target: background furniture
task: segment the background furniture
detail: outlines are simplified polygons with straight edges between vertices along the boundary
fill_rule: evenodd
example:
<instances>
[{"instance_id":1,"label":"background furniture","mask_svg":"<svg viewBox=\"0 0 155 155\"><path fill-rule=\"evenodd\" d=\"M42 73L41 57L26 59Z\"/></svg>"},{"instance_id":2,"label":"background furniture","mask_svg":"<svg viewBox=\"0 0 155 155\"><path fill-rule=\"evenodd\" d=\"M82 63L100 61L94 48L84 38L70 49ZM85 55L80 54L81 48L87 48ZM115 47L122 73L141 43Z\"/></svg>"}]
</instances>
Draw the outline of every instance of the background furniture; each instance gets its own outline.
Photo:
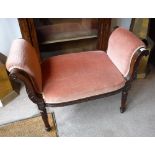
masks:
<instances>
[{"instance_id":1,"label":"background furniture","mask_svg":"<svg viewBox=\"0 0 155 155\"><path fill-rule=\"evenodd\" d=\"M155 24L155 18L150 18L149 21L149 29L148 33L149 39L150 37L153 42L153 47L150 52L149 62L154 66L155 66L155 28L154 30Z\"/></svg>"},{"instance_id":2,"label":"background furniture","mask_svg":"<svg viewBox=\"0 0 155 155\"><path fill-rule=\"evenodd\" d=\"M147 46L146 48L150 51L151 51L154 45L154 44L149 35L150 27L150 20L147 18L135 18L131 20L133 21L132 22L130 30L137 36L141 39L144 40ZM149 72L150 70L150 69L149 65L148 60L150 56L150 53L147 57L143 57L141 62L140 63L138 71L137 78L145 78Z\"/></svg>"},{"instance_id":3,"label":"background furniture","mask_svg":"<svg viewBox=\"0 0 155 155\"><path fill-rule=\"evenodd\" d=\"M7 104L10 100L17 96L17 89L15 92L16 87L15 89L15 84L11 82L7 72L5 64L6 60L6 56L4 56L1 52L0 54L0 107L2 107Z\"/></svg>"},{"instance_id":4,"label":"background furniture","mask_svg":"<svg viewBox=\"0 0 155 155\"><path fill-rule=\"evenodd\" d=\"M40 111L47 131L51 130L48 120L46 109L46 107L56 107L68 105L78 103L92 99L114 94L117 93L122 92L122 98L120 110L122 114L126 109L127 104L126 103L129 88L130 89L132 80L136 77L137 68L141 59L144 55L147 56L149 52L145 48L144 43L129 31L122 28L117 28L111 35L109 40L107 54L103 51L92 51L68 54L56 56L51 57L46 60L40 65L39 58L35 50L30 43L22 39L18 39L13 42L7 61L6 65L12 79L16 81L20 81L24 82L29 97L33 102L37 104Z\"/></svg>"},{"instance_id":5,"label":"background furniture","mask_svg":"<svg viewBox=\"0 0 155 155\"><path fill-rule=\"evenodd\" d=\"M111 19L107 18L99 19L95 18L95 19L90 18L90 19L81 18L77 19L66 18L60 19L62 18L40 18L32 19L28 18L24 18L22 19L18 19L23 39L25 39L31 43L35 48L37 51L39 56L43 53L49 55L50 55L49 52L52 55L63 54L63 53L93 50L106 50L109 36L110 35Z\"/></svg>"}]
</instances>

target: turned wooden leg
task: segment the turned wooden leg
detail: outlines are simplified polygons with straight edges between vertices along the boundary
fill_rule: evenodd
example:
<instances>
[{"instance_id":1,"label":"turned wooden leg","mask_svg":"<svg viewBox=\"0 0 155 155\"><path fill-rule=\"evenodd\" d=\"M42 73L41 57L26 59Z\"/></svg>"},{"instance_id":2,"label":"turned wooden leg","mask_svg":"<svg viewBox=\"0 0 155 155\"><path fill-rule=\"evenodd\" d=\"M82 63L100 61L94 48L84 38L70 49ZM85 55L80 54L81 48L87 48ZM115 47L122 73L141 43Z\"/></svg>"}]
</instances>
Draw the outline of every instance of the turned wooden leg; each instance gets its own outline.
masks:
<instances>
[{"instance_id":1,"label":"turned wooden leg","mask_svg":"<svg viewBox=\"0 0 155 155\"><path fill-rule=\"evenodd\" d=\"M39 105L38 103L38 107L39 109L42 117L43 123L44 121L45 129L46 131L50 131L51 129L50 125L49 124L48 117L45 105L43 104L45 103L40 103Z\"/></svg>"},{"instance_id":2,"label":"turned wooden leg","mask_svg":"<svg viewBox=\"0 0 155 155\"><path fill-rule=\"evenodd\" d=\"M122 96L121 103L120 112L123 113L126 111L126 106L127 104L126 103L128 94L128 90L123 90L122 92Z\"/></svg>"}]
</instances>

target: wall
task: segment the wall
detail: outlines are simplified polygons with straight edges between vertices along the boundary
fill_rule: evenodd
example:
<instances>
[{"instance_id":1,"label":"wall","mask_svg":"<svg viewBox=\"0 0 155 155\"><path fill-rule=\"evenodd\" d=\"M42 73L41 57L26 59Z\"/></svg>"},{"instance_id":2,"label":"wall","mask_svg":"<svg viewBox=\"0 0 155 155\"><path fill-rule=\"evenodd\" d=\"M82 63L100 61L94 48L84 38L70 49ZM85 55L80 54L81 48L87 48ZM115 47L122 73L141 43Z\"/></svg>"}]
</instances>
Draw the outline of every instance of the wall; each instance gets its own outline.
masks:
<instances>
[{"instance_id":1,"label":"wall","mask_svg":"<svg viewBox=\"0 0 155 155\"><path fill-rule=\"evenodd\" d=\"M0 53L2 53L7 56L11 45L12 41L17 38L21 38L21 34L18 22L16 18L0 18Z\"/></svg>"},{"instance_id":2,"label":"wall","mask_svg":"<svg viewBox=\"0 0 155 155\"><path fill-rule=\"evenodd\" d=\"M113 27L118 26L125 27L123 28L129 29L130 28L131 20L133 18L112 18L111 28L113 29Z\"/></svg>"}]
</instances>

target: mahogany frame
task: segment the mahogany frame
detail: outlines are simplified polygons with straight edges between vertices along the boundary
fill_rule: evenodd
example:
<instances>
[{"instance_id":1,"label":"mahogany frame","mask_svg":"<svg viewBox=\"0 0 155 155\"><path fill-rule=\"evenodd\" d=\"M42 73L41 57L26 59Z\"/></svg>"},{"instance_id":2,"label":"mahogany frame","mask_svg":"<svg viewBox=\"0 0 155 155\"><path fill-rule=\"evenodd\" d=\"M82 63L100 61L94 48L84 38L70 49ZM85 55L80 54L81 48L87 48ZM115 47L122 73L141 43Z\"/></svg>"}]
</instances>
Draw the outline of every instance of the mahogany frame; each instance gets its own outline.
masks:
<instances>
[{"instance_id":1,"label":"mahogany frame","mask_svg":"<svg viewBox=\"0 0 155 155\"><path fill-rule=\"evenodd\" d=\"M45 103L42 94L38 93L37 92L36 86L32 79L30 75L24 71L19 69L12 69L9 74L10 78L16 82L23 82L25 85L27 93L29 98L33 103L37 104L38 108L40 111L45 127L46 131L50 131L51 129L50 124L49 126L48 118L47 114L46 107L60 107L75 104L80 103L91 100L116 94L122 92L122 96L121 103L120 111L121 113L125 112L127 106L126 99L127 101L128 92L131 86L131 82L136 78L137 72L138 67L141 59L143 56L147 56L149 53L149 51L145 49L146 50L140 51L141 47L134 55L131 61L129 73L127 77L125 77L126 81L125 86L120 89L109 93L93 96L82 99L77 100L73 101L66 102L60 103Z\"/></svg>"}]
</instances>

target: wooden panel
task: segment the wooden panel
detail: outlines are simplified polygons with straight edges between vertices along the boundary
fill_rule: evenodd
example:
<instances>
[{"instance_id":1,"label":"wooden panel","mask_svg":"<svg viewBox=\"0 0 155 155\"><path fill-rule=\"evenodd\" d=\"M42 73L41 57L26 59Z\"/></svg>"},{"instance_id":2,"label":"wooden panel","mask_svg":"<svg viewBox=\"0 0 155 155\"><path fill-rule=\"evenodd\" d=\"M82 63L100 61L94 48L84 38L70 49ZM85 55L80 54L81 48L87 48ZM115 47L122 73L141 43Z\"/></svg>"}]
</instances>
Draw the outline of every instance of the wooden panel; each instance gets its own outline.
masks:
<instances>
[{"instance_id":1,"label":"wooden panel","mask_svg":"<svg viewBox=\"0 0 155 155\"><path fill-rule=\"evenodd\" d=\"M23 38L31 43L32 43L31 40L31 38L28 25L27 20L28 19L23 18L19 18L21 19L18 19L19 24L22 35L22 39Z\"/></svg>"},{"instance_id":2,"label":"wooden panel","mask_svg":"<svg viewBox=\"0 0 155 155\"><path fill-rule=\"evenodd\" d=\"M130 31L134 31L133 30L135 22L135 19L137 18L132 18L130 26Z\"/></svg>"},{"instance_id":3,"label":"wooden panel","mask_svg":"<svg viewBox=\"0 0 155 155\"><path fill-rule=\"evenodd\" d=\"M40 58L40 55L39 46L38 42L36 30L34 22L32 18L19 18L18 20L20 28L22 34L22 38L25 39L31 43L36 50L38 55L39 55Z\"/></svg>"},{"instance_id":4,"label":"wooden panel","mask_svg":"<svg viewBox=\"0 0 155 155\"><path fill-rule=\"evenodd\" d=\"M111 21L111 18L101 18L103 19L99 19L99 23L98 38L98 42L97 49L106 51L107 49L109 36L110 36Z\"/></svg>"},{"instance_id":5,"label":"wooden panel","mask_svg":"<svg viewBox=\"0 0 155 155\"><path fill-rule=\"evenodd\" d=\"M40 55L39 48L39 46L37 36L35 25L33 19L28 19L27 22L28 20L29 31L31 36L31 40L32 44Z\"/></svg>"}]
</instances>

